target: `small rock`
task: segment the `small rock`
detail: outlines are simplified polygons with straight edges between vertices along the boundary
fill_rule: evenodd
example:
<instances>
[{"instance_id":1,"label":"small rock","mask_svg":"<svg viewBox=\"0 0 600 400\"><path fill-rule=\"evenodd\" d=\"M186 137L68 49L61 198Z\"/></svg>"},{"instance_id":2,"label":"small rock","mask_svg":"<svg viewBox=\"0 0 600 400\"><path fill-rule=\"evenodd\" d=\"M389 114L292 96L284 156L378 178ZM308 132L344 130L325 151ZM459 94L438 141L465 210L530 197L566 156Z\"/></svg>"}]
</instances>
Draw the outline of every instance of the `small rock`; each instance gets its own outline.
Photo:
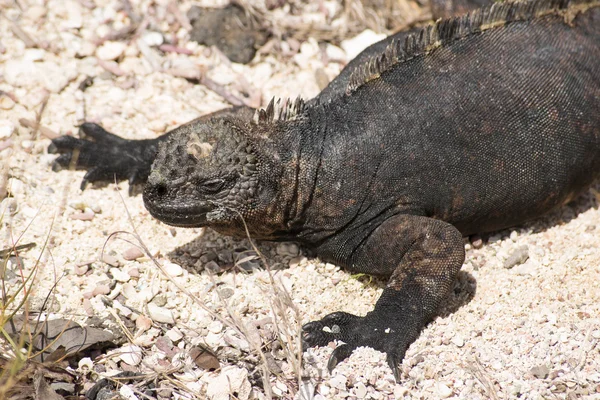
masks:
<instances>
[{"instance_id":1,"label":"small rock","mask_svg":"<svg viewBox=\"0 0 600 400\"><path fill-rule=\"evenodd\" d=\"M137 293L134 286L130 283L125 283L122 287L121 293L125 296L126 299L133 299L136 297Z\"/></svg>"},{"instance_id":2,"label":"small rock","mask_svg":"<svg viewBox=\"0 0 600 400\"><path fill-rule=\"evenodd\" d=\"M223 271L222 270L220 266L214 261L210 261L204 265L205 270L206 270L211 273L216 274L217 274Z\"/></svg>"},{"instance_id":3,"label":"small rock","mask_svg":"<svg viewBox=\"0 0 600 400\"><path fill-rule=\"evenodd\" d=\"M531 368L530 373L539 379L544 379L548 376L549 372L549 368L545 365L542 365Z\"/></svg>"},{"instance_id":4,"label":"small rock","mask_svg":"<svg viewBox=\"0 0 600 400\"><path fill-rule=\"evenodd\" d=\"M110 273L116 281L121 282L127 282L131 279L130 275L118 268L110 268Z\"/></svg>"},{"instance_id":5,"label":"small rock","mask_svg":"<svg viewBox=\"0 0 600 400\"><path fill-rule=\"evenodd\" d=\"M114 267L118 267L119 266L119 262L117 258L116 257L105 252L103 252L101 256L101 261L109 265Z\"/></svg>"},{"instance_id":6,"label":"small rock","mask_svg":"<svg viewBox=\"0 0 600 400\"><path fill-rule=\"evenodd\" d=\"M200 368L207 370L215 370L220 368L220 364L215 354L208 350L202 347L194 347L189 350L189 354L192 359L196 365Z\"/></svg>"},{"instance_id":7,"label":"small rock","mask_svg":"<svg viewBox=\"0 0 600 400\"><path fill-rule=\"evenodd\" d=\"M355 391L357 398L362 399L366 397L367 393L367 389L365 385L361 382L358 382L355 386L354 384Z\"/></svg>"},{"instance_id":8,"label":"small rock","mask_svg":"<svg viewBox=\"0 0 600 400\"><path fill-rule=\"evenodd\" d=\"M227 299L234 295L234 289L230 287L221 287L223 288L219 288L218 291L220 298L225 299Z\"/></svg>"},{"instance_id":9,"label":"small rock","mask_svg":"<svg viewBox=\"0 0 600 400\"><path fill-rule=\"evenodd\" d=\"M450 388L445 384L444 383L438 382L435 386L436 391L440 398L446 398L450 397L453 393L452 389Z\"/></svg>"},{"instance_id":10,"label":"small rock","mask_svg":"<svg viewBox=\"0 0 600 400\"><path fill-rule=\"evenodd\" d=\"M330 61L341 61L345 62L347 60L346 57L346 53L339 47L331 44L327 44L325 50L327 57Z\"/></svg>"},{"instance_id":11,"label":"small rock","mask_svg":"<svg viewBox=\"0 0 600 400\"><path fill-rule=\"evenodd\" d=\"M38 5L33 5L29 7L26 7L23 13L24 17L31 20L35 22L44 17L48 15L48 13L47 9L42 6Z\"/></svg>"},{"instance_id":12,"label":"small rock","mask_svg":"<svg viewBox=\"0 0 600 400\"><path fill-rule=\"evenodd\" d=\"M172 277L180 276L184 273L182 267L174 263L168 262L164 262L163 267L166 273Z\"/></svg>"},{"instance_id":13,"label":"small rock","mask_svg":"<svg viewBox=\"0 0 600 400\"><path fill-rule=\"evenodd\" d=\"M171 329L170 329L166 332L166 336L173 342L177 342L183 338L184 336L178 329L174 328Z\"/></svg>"},{"instance_id":14,"label":"small rock","mask_svg":"<svg viewBox=\"0 0 600 400\"><path fill-rule=\"evenodd\" d=\"M141 37L142 40L149 46L159 46L163 44L164 40L163 35L159 32L150 31L146 31Z\"/></svg>"},{"instance_id":15,"label":"small rock","mask_svg":"<svg viewBox=\"0 0 600 400\"><path fill-rule=\"evenodd\" d=\"M95 287L92 292L92 296L103 295L108 295L110 292L111 291L109 286L105 284L100 284Z\"/></svg>"},{"instance_id":16,"label":"small rock","mask_svg":"<svg viewBox=\"0 0 600 400\"><path fill-rule=\"evenodd\" d=\"M130 387L130 385L125 384L119 387L119 397L125 400L137 400L140 398L136 395L136 391Z\"/></svg>"},{"instance_id":17,"label":"small rock","mask_svg":"<svg viewBox=\"0 0 600 400\"><path fill-rule=\"evenodd\" d=\"M143 251L138 247L134 246L129 248L122 253L122 255L124 259L129 261L137 259L143 257L144 255Z\"/></svg>"},{"instance_id":18,"label":"small rock","mask_svg":"<svg viewBox=\"0 0 600 400\"><path fill-rule=\"evenodd\" d=\"M1 95L0 98L0 109L7 110L8 110L12 109L15 105L16 104L10 97L3 95Z\"/></svg>"},{"instance_id":19,"label":"small rock","mask_svg":"<svg viewBox=\"0 0 600 400\"><path fill-rule=\"evenodd\" d=\"M141 332L145 332L146 331L152 327L152 320L145 316L142 315L138 316L135 322L137 327Z\"/></svg>"},{"instance_id":20,"label":"small rock","mask_svg":"<svg viewBox=\"0 0 600 400\"><path fill-rule=\"evenodd\" d=\"M128 274L129 274L131 278L138 278L140 277L140 273L138 269L139 268L132 268L128 270Z\"/></svg>"},{"instance_id":21,"label":"small rock","mask_svg":"<svg viewBox=\"0 0 600 400\"><path fill-rule=\"evenodd\" d=\"M83 265L79 266L76 266L74 269L74 273L79 276L83 276L84 275L88 272L89 268L89 265Z\"/></svg>"},{"instance_id":22,"label":"small rock","mask_svg":"<svg viewBox=\"0 0 600 400\"><path fill-rule=\"evenodd\" d=\"M105 41L104 44L96 49L96 56L102 60L107 61L111 61L121 57L126 48L126 44L122 42L110 41Z\"/></svg>"},{"instance_id":23,"label":"small rock","mask_svg":"<svg viewBox=\"0 0 600 400\"><path fill-rule=\"evenodd\" d=\"M214 400L229 400L231 395L235 394L235 397L240 400L248 400L251 390L251 385L248 379L248 370L232 366L223 368L220 374L209 381L207 387L206 393L209 399Z\"/></svg>"},{"instance_id":24,"label":"small rock","mask_svg":"<svg viewBox=\"0 0 600 400\"><path fill-rule=\"evenodd\" d=\"M20 180L16 178L8 178L7 185L8 192L11 196L16 197L20 197L25 195L26 189L26 185Z\"/></svg>"},{"instance_id":25,"label":"small rock","mask_svg":"<svg viewBox=\"0 0 600 400\"><path fill-rule=\"evenodd\" d=\"M537 267L535 264L531 263L525 263L527 264L522 264L517 266L512 270L518 275L528 275L535 276L537 271Z\"/></svg>"},{"instance_id":26,"label":"small rock","mask_svg":"<svg viewBox=\"0 0 600 400\"><path fill-rule=\"evenodd\" d=\"M74 220L90 221L91 220L95 217L95 213L90 208L86 208L83 212L79 213L75 213L70 215L70 218Z\"/></svg>"},{"instance_id":27,"label":"small rock","mask_svg":"<svg viewBox=\"0 0 600 400\"><path fill-rule=\"evenodd\" d=\"M278 255L285 256L289 256L294 257L298 255L299 251L299 250L298 246L294 243L280 243L277 247L276 251Z\"/></svg>"},{"instance_id":28,"label":"small rock","mask_svg":"<svg viewBox=\"0 0 600 400\"><path fill-rule=\"evenodd\" d=\"M503 263L504 268L509 269L524 263L528 260L529 256L529 248L527 245L523 245L514 250Z\"/></svg>"},{"instance_id":29,"label":"small rock","mask_svg":"<svg viewBox=\"0 0 600 400\"><path fill-rule=\"evenodd\" d=\"M33 61L39 61L43 60L46 54L46 51L42 49L35 48L31 48L25 50L23 57L24 60Z\"/></svg>"},{"instance_id":30,"label":"small rock","mask_svg":"<svg viewBox=\"0 0 600 400\"><path fill-rule=\"evenodd\" d=\"M85 357L78 361L78 369L82 371L85 374L90 371L92 371L94 365L90 357Z\"/></svg>"},{"instance_id":31,"label":"small rock","mask_svg":"<svg viewBox=\"0 0 600 400\"><path fill-rule=\"evenodd\" d=\"M479 235L475 234L470 237L471 243L474 249L480 249L483 245L483 241L482 239Z\"/></svg>"},{"instance_id":32,"label":"small rock","mask_svg":"<svg viewBox=\"0 0 600 400\"><path fill-rule=\"evenodd\" d=\"M161 293L157 295L152 299L152 303L160 307L162 307L166 306L168 299L166 294L165 293Z\"/></svg>"},{"instance_id":33,"label":"small rock","mask_svg":"<svg viewBox=\"0 0 600 400\"><path fill-rule=\"evenodd\" d=\"M223 325L220 321L216 320L210 323L208 327L208 330L213 333L219 333L223 331Z\"/></svg>"},{"instance_id":34,"label":"small rock","mask_svg":"<svg viewBox=\"0 0 600 400\"><path fill-rule=\"evenodd\" d=\"M154 321L162 323L167 323L171 324L175 323L174 317L171 311L165 308L158 306L153 303L148 303L148 312L150 317Z\"/></svg>"},{"instance_id":35,"label":"small rock","mask_svg":"<svg viewBox=\"0 0 600 400\"><path fill-rule=\"evenodd\" d=\"M142 358L142 349L135 345L129 344L122 347L121 350L120 359L127 364L132 366L136 366L141 362Z\"/></svg>"},{"instance_id":36,"label":"small rock","mask_svg":"<svg viewBox=\"0 0 600 400\"><path fill-rule=\"evenodd\" d=\"M452 338L451 342L459 348L464 346L464 340L461 335L456 335Z\"/></svg>"},{"instance_id":37,"label":"small rock","mask_svg":"<svg viewBox=\"0 0 600 400\"><path fill-rule=\"evenodd\" d=\"M361 52L365 49L372 44L381 40L387 36L384 34L378 34L371 30L367 29L358 35L353 38L342 41L341 44L342 49L346 52L347 58L349 60L353 59Z\"/></svg>"}]
</instances>

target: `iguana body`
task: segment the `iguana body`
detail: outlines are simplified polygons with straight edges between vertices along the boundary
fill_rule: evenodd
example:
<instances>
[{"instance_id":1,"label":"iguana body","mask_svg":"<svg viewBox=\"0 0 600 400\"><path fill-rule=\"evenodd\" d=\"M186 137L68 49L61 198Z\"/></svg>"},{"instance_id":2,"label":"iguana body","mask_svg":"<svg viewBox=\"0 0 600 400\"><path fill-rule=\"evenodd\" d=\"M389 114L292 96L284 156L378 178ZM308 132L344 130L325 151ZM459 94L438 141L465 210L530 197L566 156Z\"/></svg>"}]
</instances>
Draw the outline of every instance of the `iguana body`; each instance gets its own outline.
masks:
<instances>
[{"instance_id":1,"label":"iguana body","mask_svg":"<svg viewBox=\"0 0 600 400\"><path fill-rule=\"evenodd\" d=\"M300 103L259 111L254 122L234 114L205 119L175 129L161 145L143 194L147 209L158 219L177 226L209 226L227 235L246 236L244 221L253 237L274 240L296 240L315 250L319 257L353 271L391 277L373 311L362 317L340 312L305 325L303 339L308 346L324 345L336 338L345 343L335 349L328 365L332 368L360 345L384 351L395 374L407 348L433 316L440 303L447 295L464 260L463 235L505 228L539 216L575 197L600 174L600 3L539 0L517 4L498 4L461 19L440 22L403 42L390 44L382 54L368 61L347 78L345 89L326 92L306 104Z\"/></svg>"}]
</instances>

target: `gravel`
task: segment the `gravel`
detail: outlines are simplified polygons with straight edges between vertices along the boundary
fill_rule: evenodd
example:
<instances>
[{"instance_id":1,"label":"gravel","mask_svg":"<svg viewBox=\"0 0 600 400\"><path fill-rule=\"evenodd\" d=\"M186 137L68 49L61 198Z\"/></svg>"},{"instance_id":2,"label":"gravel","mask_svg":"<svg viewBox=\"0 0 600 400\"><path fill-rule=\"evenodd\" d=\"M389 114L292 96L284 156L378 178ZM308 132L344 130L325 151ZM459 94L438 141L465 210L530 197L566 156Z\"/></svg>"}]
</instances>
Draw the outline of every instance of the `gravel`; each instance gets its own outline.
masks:
<instances>
[{"instance_id":1,"label":"gravel","mask_svg":"<svg viewBox=\"0 0 600 400\"><path fill-rule=\"evenodd\" d=\"M339 310L362 314L371 310L386 282L356 277L304 254L295 243L257 244L273 271L276 287L248 240L234 240L203 229L173 229L150 218L139 195L129 198L127 182L78 189L84 172L51 172L53 156L45 152L50 142L41 132L75 133L82 120L99 122L108 130L128 138L152 138L200 115L229 106L225 99L205 86L184 79L173 70L205 71L208 77L239 98L266 103L272 95L309 98L317 94L322 73L331 80L343 66L344 46L320 46L316 40L283 42L281 55L271 47L246 66L229 62L217 51L189 41L188 33L162 2L131 1L134 10L155 7L139 37L97 39L117 32L131 22L120 1L105 0L92 9L87 2L51 0L40 5L0 0L3 17L17 22L28 37L16 35L7 23L0 24L0 156L8 174L0 191L0 248L8 248L18 237L20 244L35 242L37 247L20 253L24 275L38 267L33 304L40 304L52 289L58 306L54 315L83 322L88 315L101 319L114 330L127 325L135 340L114 351L121 356L82 361L80 367L111 374L127 369L172 371L157 392L167 397L188 393L213 399L228 398L227 383L239 398L265 398L265 393L292 399L298 390L295 334L300 324ZM408 350L402 369L402 381L396 385L382 353L363 347L329 374L326 367L331 347L311 349L304 354L302 393L315 399L467 398L472 399L507 398L600 398L600 215L596 187L542 220L466 242L467 259L447 307ZM207 346L216 353L222 368L214 371L199 368L190 357L178 356L197 346ZM151 260L137 250L133 235L111 235L115 232L133 232L134 228L169 278ZM266 387L260 372L263 359L281 373L268 375ZM176 344L166 353L154 346L161 337ZM78 87L89 75L96 78L83 94ZM318 13L316 1L302 9L313 18ZM356 40L376 40L378 36L369 31ZM21 120L40 121L41 129L33 129ZM175 254L183 254L192 261L178 265ZM184 15L192 2L175 2ZM164 44L172 44L183 51L162 51ZM208 0L201 5L218 5Z\"/></svg>"}]
</instances>

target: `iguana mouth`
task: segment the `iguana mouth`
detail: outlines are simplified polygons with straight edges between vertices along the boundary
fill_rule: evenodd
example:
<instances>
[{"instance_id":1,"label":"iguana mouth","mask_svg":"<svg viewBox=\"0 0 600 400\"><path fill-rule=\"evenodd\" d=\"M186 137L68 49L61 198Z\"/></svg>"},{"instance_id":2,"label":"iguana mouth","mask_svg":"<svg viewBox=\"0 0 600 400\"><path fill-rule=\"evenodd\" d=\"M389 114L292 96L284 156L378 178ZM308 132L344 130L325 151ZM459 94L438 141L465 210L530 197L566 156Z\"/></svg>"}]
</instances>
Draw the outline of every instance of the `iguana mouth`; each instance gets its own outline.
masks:
<instances>
[{"instance_id":1,"label":"iguana mouth","mask_svg":"<svg viewBox=\"0 0 600 400\"><path fill-rule=\"evenodd\" d=\"M194 202L187 202L180 198L175 201L167 196L161 191L147 185L143 194L143 199L145 206L152 216L160 221L172 226L183 227L199 227L207 225L207 214L215 208L212 205L194 200Z\"/></svg>"}]
</instances>

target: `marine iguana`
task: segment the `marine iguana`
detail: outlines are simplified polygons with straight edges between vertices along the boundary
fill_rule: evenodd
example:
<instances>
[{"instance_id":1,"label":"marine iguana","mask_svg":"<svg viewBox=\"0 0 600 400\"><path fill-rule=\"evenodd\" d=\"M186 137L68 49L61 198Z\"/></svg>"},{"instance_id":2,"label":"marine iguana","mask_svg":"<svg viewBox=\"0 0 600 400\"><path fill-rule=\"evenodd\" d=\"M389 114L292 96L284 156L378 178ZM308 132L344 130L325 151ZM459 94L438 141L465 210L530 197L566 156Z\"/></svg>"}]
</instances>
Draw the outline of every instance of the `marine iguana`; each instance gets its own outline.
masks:
<instances>
[{"instance_id":1,"label":"marine iguana","mask_svg":"<svg viewBox=\"0 0 600 400\"><path fill-rule=\"evenodd\" d=\"M308 346L322 346L335 339L344 342L334 350L328 364L330 370L359 346L368 346L384 352L397 380L401 377L398 366L408 347L435 316L437 307L448 294L465 258L462 236L501 229L538 217L572 199L600 175L600 2L596 0L531 0L519 3L498 3L458 18L440 21L398 41L391 38L384 51L358 66L348 75L345 90L328 92L308 102L272 102L249 120L247 108L201 119L176 129L160 142L143 194L147 210L159 220L176 227L208 226L224 234L246 237L245 225L254 239L295 240L314 250L320 258L351 271L391 277L373 310L363 317L339 311L303 326L303 342ZM93 156L76 139L58 138L54 144L63 152L59 163L69 159L72 144L80 145L89 170L84 181L106 177L107 169L95 168ZM83 126L102 145L134 146L131 142L108 134L95 125ZM111 167L119 178L143 175L130 166L144 163L121 160Z\"/></svg>"}]
</instances>

